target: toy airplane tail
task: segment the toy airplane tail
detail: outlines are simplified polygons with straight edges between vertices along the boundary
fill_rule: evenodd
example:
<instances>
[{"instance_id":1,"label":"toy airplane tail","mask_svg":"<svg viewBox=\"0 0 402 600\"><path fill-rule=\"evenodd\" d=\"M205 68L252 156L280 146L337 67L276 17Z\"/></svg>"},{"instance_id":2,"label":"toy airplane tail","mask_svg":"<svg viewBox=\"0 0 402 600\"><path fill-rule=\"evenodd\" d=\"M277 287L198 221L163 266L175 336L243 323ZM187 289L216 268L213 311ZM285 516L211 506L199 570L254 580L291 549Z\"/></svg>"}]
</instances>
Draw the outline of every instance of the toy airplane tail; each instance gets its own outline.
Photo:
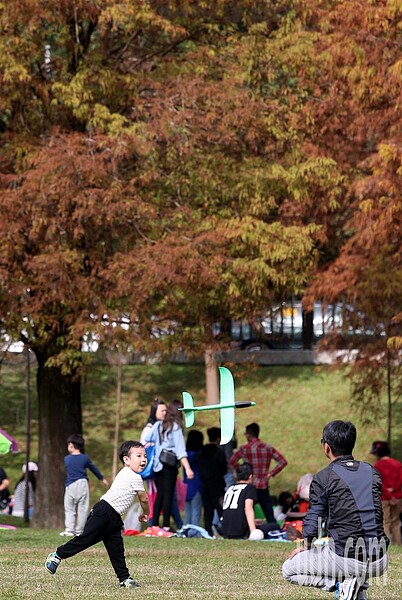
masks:
<instances>
[{"instance_id":1,"label":"toy airplane tail","mask_svg":"<svg viewBox=\"0 0 402 600\"><path fill-rule=\"evenodd\" d=\"M193 411L194 406L192 396L187 392L182 392L183 402L183 409L185 420L185 427L192 427L194 423L194 409Z\"/></svg>"}]
</instances>

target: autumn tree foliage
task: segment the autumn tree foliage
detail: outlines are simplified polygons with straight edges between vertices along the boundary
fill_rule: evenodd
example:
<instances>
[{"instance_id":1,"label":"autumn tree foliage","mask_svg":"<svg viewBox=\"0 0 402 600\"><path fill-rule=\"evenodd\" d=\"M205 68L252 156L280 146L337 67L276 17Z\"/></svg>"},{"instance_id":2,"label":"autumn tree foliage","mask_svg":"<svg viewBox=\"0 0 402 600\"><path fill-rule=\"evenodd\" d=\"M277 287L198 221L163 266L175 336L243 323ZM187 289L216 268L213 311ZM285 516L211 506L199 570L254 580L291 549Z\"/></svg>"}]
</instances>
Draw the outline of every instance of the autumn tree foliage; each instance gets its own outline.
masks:
<instances>
[{"instance_id":1,"label":"autumn tree foliage","mask_svg":"<svg viewBox=\"0 0 402 600\"><path fill-rule=\"evenodd\" d=\"M402 334L401 324L402 320L401 304L402 296L402 211L401 184L402 148L400 144L386 143L379 145L378 152L366 163L368 174L356 183L350 190L356 202L356 209L352 218L347 224L351 235L343 245L339 256L317 280L315 287L318 293L324 293L330 302L338 302L342 300L344 304L342 328L326 341L331 347L340 345L359 350L349 369L354 399L365 421L369 422L381 415L381 397L386 389L388 397L388 420L387 437L391 443L392 408L400 398L402 393L401 362Z\"/></svg>"},{"instance_id":2,"label":"autumn tree foliage","mask_svg":"<svg viewBox=\"0 0 402 600\"><path fill-rule=\"evenodd\" d=\"M298 179L293 157L303 166L297 132L288 126L292 120L276 91L272 97L254 89L249 57L259 26L269 38L287 11L286 4L244 2L239 10L237 3L145 2L18 1L0 4L1 144L0 261L2 329L15 339L21 339L37 355L40 434L39 462L46 479L40 484L35 522L40 526L61 527L63 475L61 467L66 435L81 429L80 380L82 339L89 334L111 338L115 325L124 320L131 349L150 351L162 343L200 350L213 342L211 323L224 317L256 313L278 294L301 292L313 258L314 223L299 224L280 219L278 208L285 197L303 196L320 170L320 187L324 194L332 182L323 161L312 161L304 178ZM155 325L174 325L175 335L152 339Z\"/></svg>"},{"instance_id":3,"label":"autumn tree foliage","mask_svg":"<svg viewBox=\"0 0 402 600\"><path fill-rule=\"evenodd\" d=\"M312 46L313 61L319 68L311 79L308 73L305 81L310 82L310 96L303 109L310 130L308 134L309 152L333 157L342 177L342 193L339 198L339 208L328 217L317 215L316 222L323 222L319 268L312 281L308 296L343 305L342 326L325 340L328 347L345 346L359 351L349 370L354 399L366 420L377 418L381 409L380 398L386 389L388 393L388 438L391 439L391 405L400 398L402 383L400 373L402 274L401 219L402 82L401 41L400 29L402 13L400 4L396 2L357 3L349 2L336 3L303 1L299 5L301 17L316 40ZM302 221L312 216L310 211L302 217Z\"/></svg>"},{"instance_id":4,"label":"autumn tree foliage","mask_svg":"<svg viewBox=\"0 0 402 600\"><path fill-rule=\"evenodd\" d=\"M399 176L397 167L385 157L399 149L400 69L397 53L399 10L393 3L347 2L217 0L209 2L142 0L17 0L0 3L0 188L0 317L2 329L15 339L21 339L37 356L40 415L40 466L47 479L39 488L39 509L35 517L38 526L60 527L62 518L62 460L66 435L81 429L80 381L83 339L92 334L112 345L123 340L135 351L170 353L179 347L197 353L214 344L213 323L247 315L251 318L274 302L302 292L320 267L320 287L312 293L330 299L330 290L354 286L352 278L335 286L330 266L358 260L351 244L364 220L381 219L384 238L391 222L377 207L385 203L376 165L387 163L387 183ZM390 204L397 205L396 191Z\"/></svg>"}]
</instances>

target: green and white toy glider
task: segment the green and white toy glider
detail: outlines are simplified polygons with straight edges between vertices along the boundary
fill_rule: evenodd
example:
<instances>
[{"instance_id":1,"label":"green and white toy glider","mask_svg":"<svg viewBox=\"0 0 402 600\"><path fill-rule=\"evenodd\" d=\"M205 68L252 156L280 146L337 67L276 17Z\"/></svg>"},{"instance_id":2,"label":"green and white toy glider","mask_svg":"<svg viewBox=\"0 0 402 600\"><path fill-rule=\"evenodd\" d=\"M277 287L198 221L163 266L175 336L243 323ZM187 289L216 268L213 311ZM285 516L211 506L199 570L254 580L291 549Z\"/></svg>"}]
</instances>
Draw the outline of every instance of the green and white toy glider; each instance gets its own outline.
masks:
<instances>
[{"instance_id":1,"label":"green and white toy glider","mask_svg":"<svg viewBox=\"0 0 402 600\"><path fill-rule=\"evenodd\" d=\"M235 415L235 409L255 406L255 402L235 402L234 383L233 377L230 371L224 367L219 367L220 379L220 404L207 405L194 407L192 395L187 392L182 392L183 400L183 408L178 409L184 411L185 423L186 427L190 427L194 425L195 412L199 411L220 410L221 437L220 446L228 443L232 438L234 433Z\"/></svg>"}]
</instances>

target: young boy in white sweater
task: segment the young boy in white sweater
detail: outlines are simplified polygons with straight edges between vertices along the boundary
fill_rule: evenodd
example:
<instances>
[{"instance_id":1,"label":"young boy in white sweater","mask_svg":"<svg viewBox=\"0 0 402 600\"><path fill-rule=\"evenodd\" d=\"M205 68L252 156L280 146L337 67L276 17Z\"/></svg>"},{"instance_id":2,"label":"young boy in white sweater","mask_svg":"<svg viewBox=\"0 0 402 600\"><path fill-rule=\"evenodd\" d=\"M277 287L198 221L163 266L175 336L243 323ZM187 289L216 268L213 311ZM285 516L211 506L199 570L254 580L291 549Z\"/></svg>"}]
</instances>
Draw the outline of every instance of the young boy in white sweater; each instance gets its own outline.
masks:
<instances>
[{"instance_id":1,"label":"young boy in white sweater","mask_svg":"<svg viewBox=\"0 0 402 600\"><path fill-rule=\"evenodd\" d=\"M117 475L110 488L93 507L86 522L82 535L77 536L57 548L55 552L49 553L44 565L49 573L54 574L62 560L70 557L101 541L103 542L114 570L119 581L120 587L127 588L138 587L139 585L130 575L125 561L123 537L122 535L123 525L122 517L130 507L137 495L143 512L139 517L139 521L147 522L149 514L149 507L148 496L144 489L143 480L139 474L146 466L147 460L144 446L140 442L128 441L122 444L119 450L119 457L124 466Z\"/></svg>"}]
</instances>

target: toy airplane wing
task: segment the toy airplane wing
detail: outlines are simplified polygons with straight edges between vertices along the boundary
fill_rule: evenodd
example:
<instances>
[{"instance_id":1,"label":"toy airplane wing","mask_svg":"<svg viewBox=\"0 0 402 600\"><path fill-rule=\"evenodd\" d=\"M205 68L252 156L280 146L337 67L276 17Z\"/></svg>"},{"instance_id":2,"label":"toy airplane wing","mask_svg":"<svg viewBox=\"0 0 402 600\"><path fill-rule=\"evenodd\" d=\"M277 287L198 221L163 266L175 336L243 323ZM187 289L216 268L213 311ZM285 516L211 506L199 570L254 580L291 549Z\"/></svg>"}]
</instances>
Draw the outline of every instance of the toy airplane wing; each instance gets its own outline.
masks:
<instances>
[{"instance_id":1,"label":"toy airplane wing","mask_svg":"<svg viewBox=\"0 0 402 600\"><path fill-rule=\"evenodd\" d=\"M225 410L221 410L220 414L221 434L221 439L220 444L223 445L228 443L232 438L234 433L235 415L235 406L234 383L233 377L230 371L224 367L219 367L220 379L220 390L221 408L225 407Z\"/></svg>"}]
</instances>

